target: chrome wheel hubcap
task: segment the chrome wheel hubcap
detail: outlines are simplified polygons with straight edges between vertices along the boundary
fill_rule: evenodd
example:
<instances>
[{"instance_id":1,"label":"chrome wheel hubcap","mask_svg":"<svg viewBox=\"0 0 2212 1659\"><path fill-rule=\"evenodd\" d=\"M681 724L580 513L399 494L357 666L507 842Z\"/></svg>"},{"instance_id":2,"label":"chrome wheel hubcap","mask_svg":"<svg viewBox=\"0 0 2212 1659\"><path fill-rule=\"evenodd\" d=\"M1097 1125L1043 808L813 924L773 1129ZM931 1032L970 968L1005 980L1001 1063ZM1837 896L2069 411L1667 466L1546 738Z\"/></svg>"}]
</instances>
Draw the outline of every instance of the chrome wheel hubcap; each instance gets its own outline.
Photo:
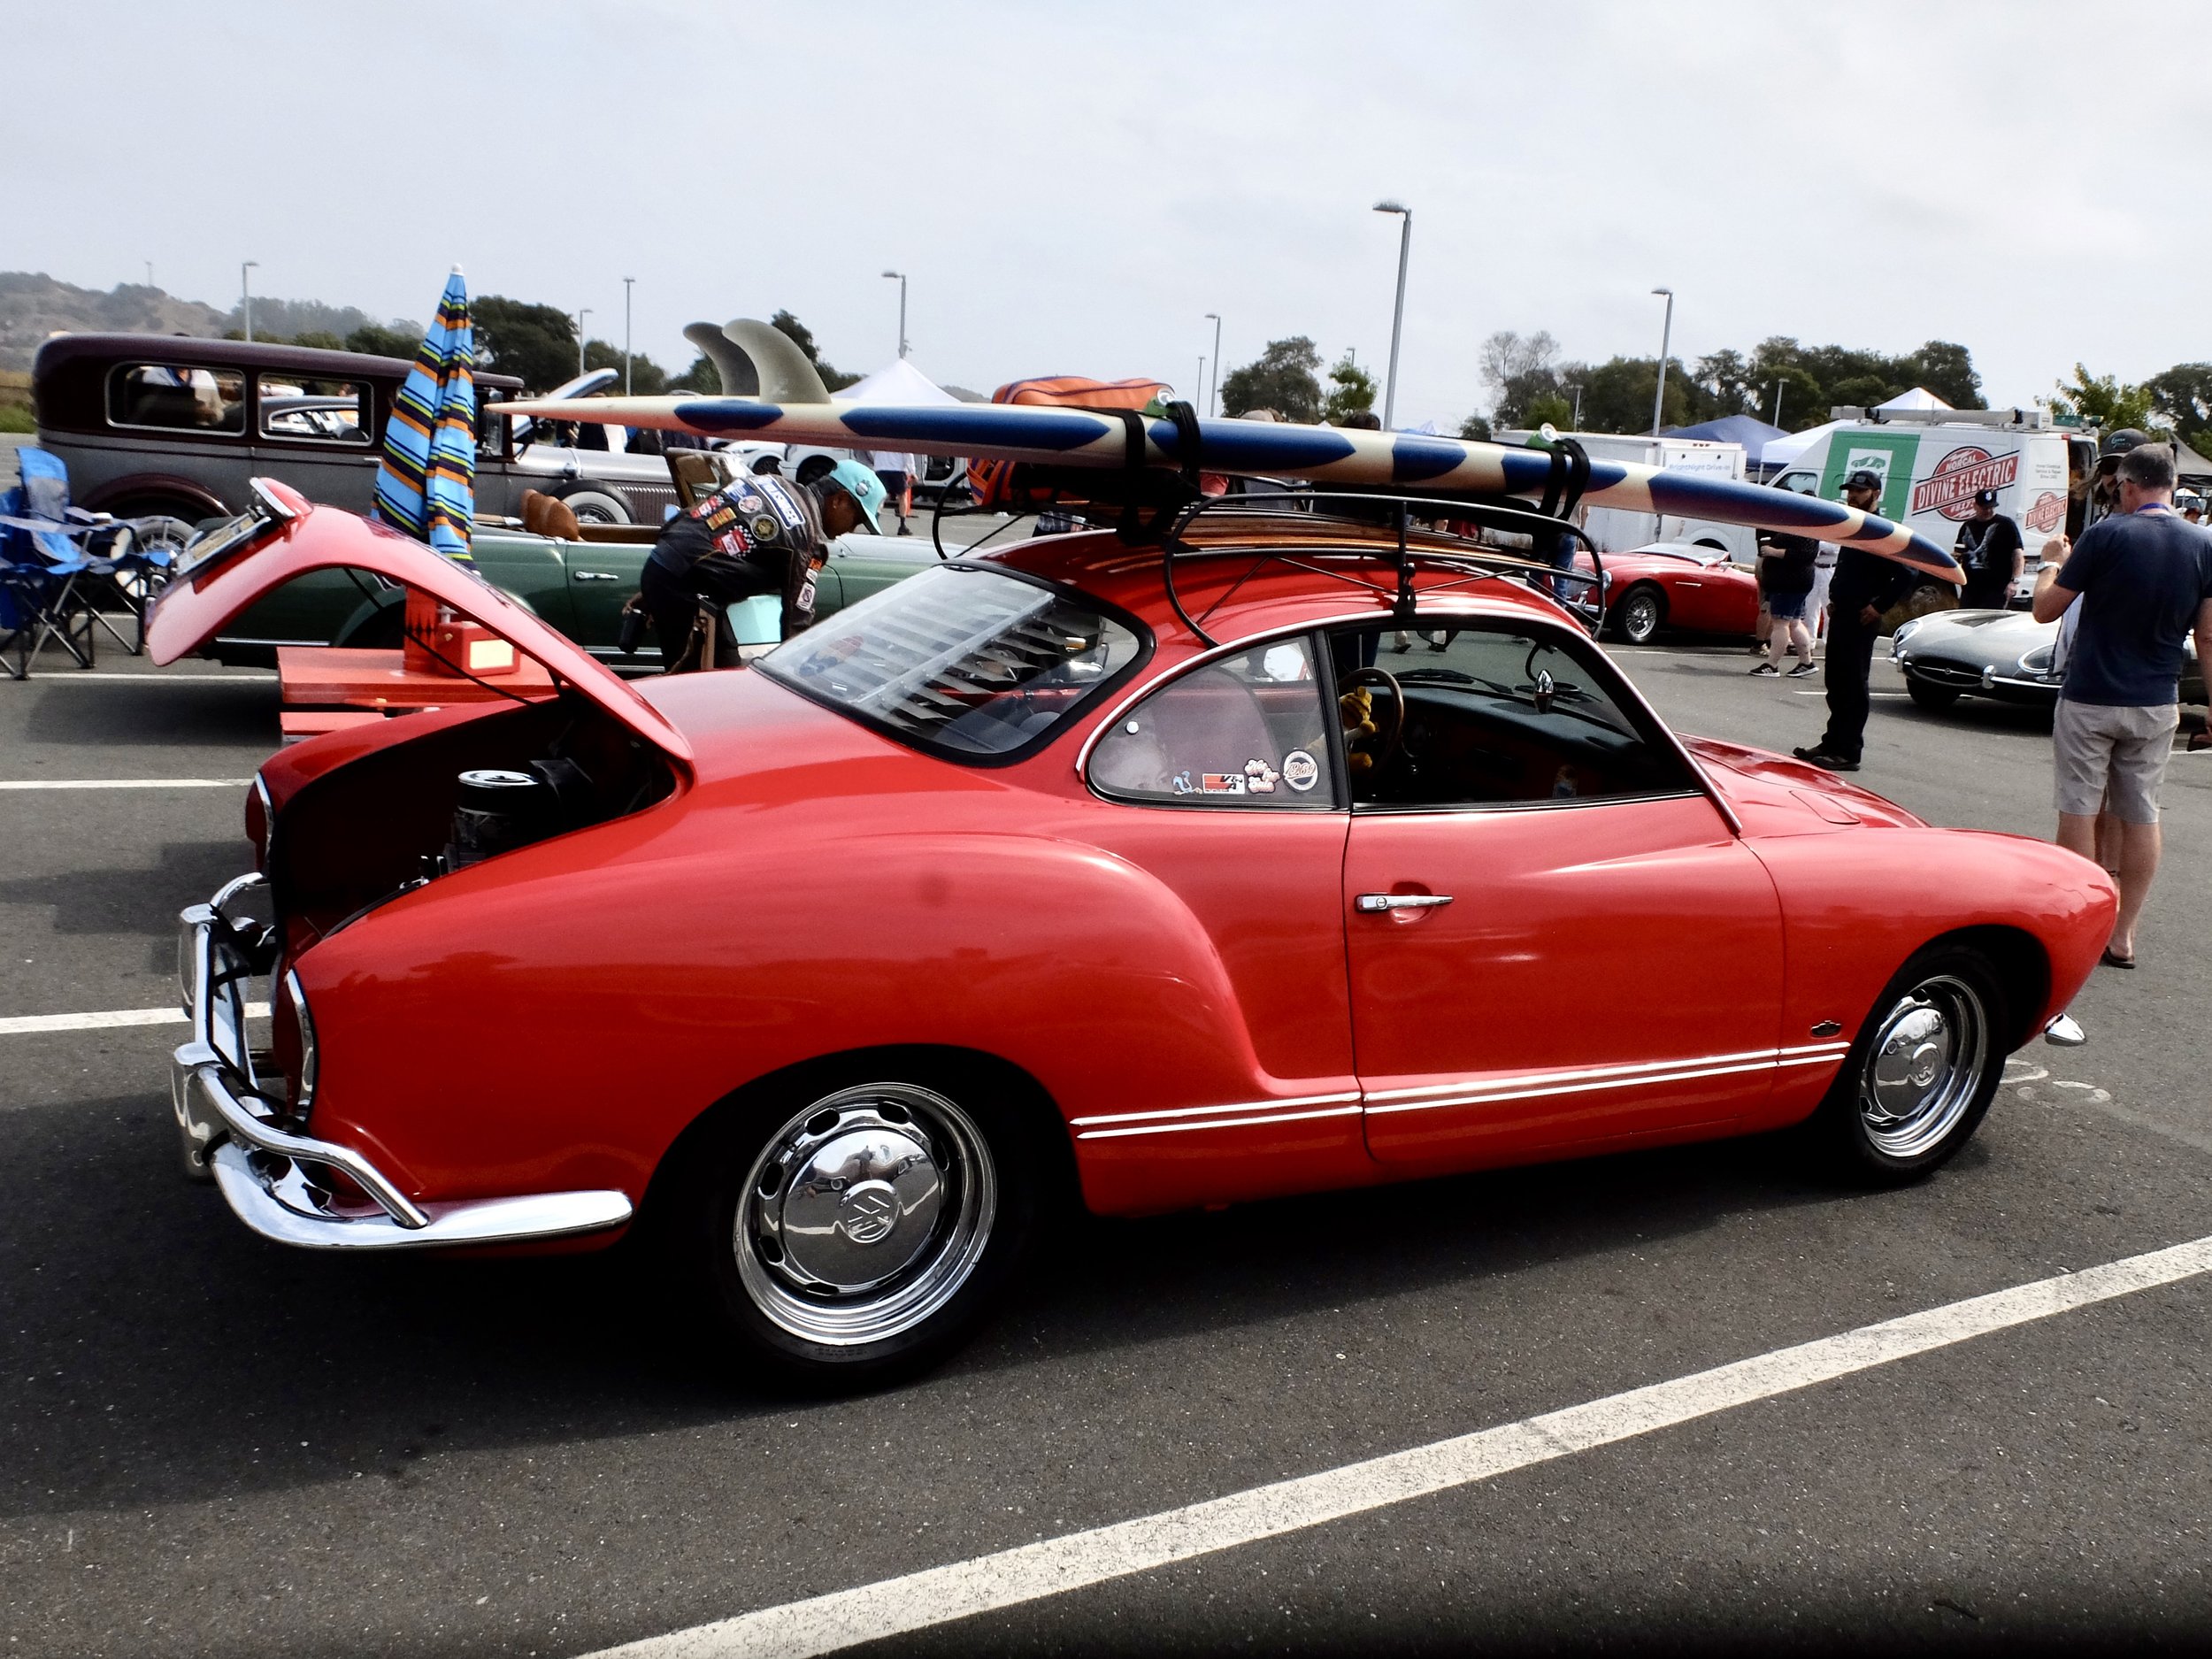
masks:
<instances>
[{"instance_id":1,"label":"chrome wheel hubcap","mask_svg":"<svg viewBox=\"0 0 2212 1659\"><path fill-rule=\"evenodd\" d=\"M1924 981L1898 1000L1878 1024L1871 1053L1859 1087L1859 1112L1868 1138L1877 1149L1892 1157L1909 1159L1929 1152L1955 1128L1970 1105L1989 1059L1989 1037L1980 997L1970 985L1947 974Z\"/></svg>"},{"instance_id":2,"label":"chrome wheel hubcap","mask_svg":"<svg viewBox=\"0 0 2212 1659\"><path fill-rule=\"evenodd\" d=\"M772 1136L750 1170L734 1223L733 1244L741 1281L756 1306L781 1329L807 1340L835 1346L878 1341L913 1329L945 1306L969 1279L988 1240L996 1203L996 1174L981 1131L954 1102L931 1091L902 1084L872 1084L832 1094L791 1118Z\"/></svg>"},{"instance_id":3,"label":"chrome wheel hubcap","mask_svg":"<svg viewBox=\"0 0 2212 1659\"><path fill-rule=\"evenodd\" d=\"M1630 602L1624 619L1624 630L1632 638L1640 641L1655 633L1657 622L1656 607L1647 595L1640 595Z\"/></svg>"}]
</instances>

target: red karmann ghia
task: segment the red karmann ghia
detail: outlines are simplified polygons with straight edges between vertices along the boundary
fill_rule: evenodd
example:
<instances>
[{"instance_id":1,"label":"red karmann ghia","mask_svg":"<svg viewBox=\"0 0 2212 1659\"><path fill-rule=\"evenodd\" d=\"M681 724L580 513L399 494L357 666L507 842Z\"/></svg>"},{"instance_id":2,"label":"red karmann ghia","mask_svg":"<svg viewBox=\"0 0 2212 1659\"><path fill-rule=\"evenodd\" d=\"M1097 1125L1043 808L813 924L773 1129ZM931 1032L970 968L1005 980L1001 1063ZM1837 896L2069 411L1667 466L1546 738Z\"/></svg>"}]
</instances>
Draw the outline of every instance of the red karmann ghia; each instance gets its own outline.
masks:
<instances>
[{"instance_id":1,"label":"red karmann ghia","mask_svg":"<svg viewBox=\"0 0 2212 1659\"><path fill-rule=\"evenodd\" d=\"M1573 619L1494 550L1418 535L1409 561L1418 614L1394 610L1392 532L1314 515L1205 513L1164 588L1162 551L1098 533L1040 539L929 570L826 620L747 669L630 685L462 570L359 518L265 485L258 522L204 544L153 617L155 655L172 660L283 580L342 565L415 585L501 633L566 682L557 700L426 712L301 743L263 768L247 811L260 871L186 914L182 969L194 1028L175 1070L187 1154L260 1233L323 1247L599 1246L647 1223L757 1368L819 1380L860 1380L927 1363L972 1329L1048 1203L1133 1214L1771 1129L1816 1116L1841 1165L1877 1180L1917 1177L1955 1153L1988 1108L2007 1053L2057 1021L2098 958L2115 907L2104 872L2050 844L1933 827L1830 774L1754 749L1675 738ZM248 1050L244 987L274 974L274 1048Z\"/></svg>"}]
</instances>

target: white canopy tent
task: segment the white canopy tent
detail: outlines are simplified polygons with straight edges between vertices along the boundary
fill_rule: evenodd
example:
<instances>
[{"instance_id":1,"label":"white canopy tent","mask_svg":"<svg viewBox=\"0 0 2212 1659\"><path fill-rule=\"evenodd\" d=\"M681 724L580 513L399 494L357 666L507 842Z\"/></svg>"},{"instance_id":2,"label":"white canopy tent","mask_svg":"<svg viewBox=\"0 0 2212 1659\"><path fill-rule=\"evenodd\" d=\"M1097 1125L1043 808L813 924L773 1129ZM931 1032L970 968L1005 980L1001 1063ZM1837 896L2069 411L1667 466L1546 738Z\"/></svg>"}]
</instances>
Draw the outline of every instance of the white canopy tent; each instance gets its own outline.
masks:
<instances>
[{"instance_id":1,"label":"white canopy tent","mask_svg":"<svg viewBox=\"0 0 2212 1659\"><path fill-rule=\"evenodd\" d=\"M1875 406L1878 411L1930 411L1951 410L1954 406L1924 388L1916 388Z\"/></svg>"},{"instance_id":2,"label":"white canopy tent","mask_svg":"<svg viewBox=\"0 0 2212 1659\"><path fill-rule=\"evenodd\" d=\"M1840 421L1831 421L1770 441L1763 446L1759 457L1764 467L1778 469L1787 466L1818 442L1847 423Z\"/></svg>"}]
</instances>

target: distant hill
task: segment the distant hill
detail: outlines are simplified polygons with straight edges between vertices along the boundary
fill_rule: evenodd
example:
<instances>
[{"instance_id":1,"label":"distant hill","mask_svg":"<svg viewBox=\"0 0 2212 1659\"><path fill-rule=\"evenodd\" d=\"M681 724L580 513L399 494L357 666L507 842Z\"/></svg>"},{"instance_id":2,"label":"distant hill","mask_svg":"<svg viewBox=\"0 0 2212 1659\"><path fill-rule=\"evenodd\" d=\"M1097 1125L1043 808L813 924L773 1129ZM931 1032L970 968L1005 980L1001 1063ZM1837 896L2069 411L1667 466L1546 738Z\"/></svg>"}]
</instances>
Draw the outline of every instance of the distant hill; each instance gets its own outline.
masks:
<instances>
[{"instance_id":1,"label":"distant hill","mask_svg":"<svg viewBox=\"0 0 2212 1659\"><path fill-rule=\"evenodd\" d=\"M39 343L56 332L138 332L216 337L232 325L227 313L200 303L175 298L155 287L125 283L104 294L57 280L42 273L0 272L0 369L28 370Z\"/></svg>"},{"instance_id":2,"label":"distant hill","mask_svg":"<svg viewBox=\"0 0 2212 1659\"><path fill-rule=\"evenodd\" d=\"M153 286L125 283L106 293L59 281L43 273L0 272L0 370L28 370L38 346L52 334L62 332L148 333L213 338L241 327L239 310L219 311L205 303L177 298ZM311 331L342 338L380 321L355 307L331 306L319 302L257 298L253 305L256 336L290 339ZM392 319L388 326L403 334L419 338L421 324Z\"/></svg>"}]
</instances>

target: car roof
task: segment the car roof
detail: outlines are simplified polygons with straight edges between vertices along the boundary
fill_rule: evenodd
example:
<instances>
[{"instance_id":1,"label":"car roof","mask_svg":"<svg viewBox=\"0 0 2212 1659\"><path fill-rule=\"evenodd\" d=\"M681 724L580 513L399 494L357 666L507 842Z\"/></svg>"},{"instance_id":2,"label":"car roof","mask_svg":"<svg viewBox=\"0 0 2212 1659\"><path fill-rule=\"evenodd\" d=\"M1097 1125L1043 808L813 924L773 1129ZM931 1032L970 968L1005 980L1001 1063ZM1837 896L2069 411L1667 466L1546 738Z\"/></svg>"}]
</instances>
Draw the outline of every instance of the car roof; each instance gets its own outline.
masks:
<instances>
[{"instance_id":1,"label":"car roof","mask_svg":"<svg viewBox=\"0 0 2212 1659\"><path fill-rule=\"evenodd\" d=\"M1397 580L1397 538L1394 527L1321 514L1211 511L1180 533L1173 565L1174 589L1187 614L1220 643L1349 617L1388 623ZM1168 555L1158 542L1127 543L1110 530L1037 537L967 557L1081 590L1139 618L1164 644L1179 640L1202 645L1176 613L1167 586ZM1444 534L1417 532L1409 539L1414 587L1425 614L1450 613L1564 626L1582 631L1573 613L1516 578L1536 570L1523 555ZM1471 560L1495 568L1494 575L1470 570Z\"/></svg>"}]
</instances>

